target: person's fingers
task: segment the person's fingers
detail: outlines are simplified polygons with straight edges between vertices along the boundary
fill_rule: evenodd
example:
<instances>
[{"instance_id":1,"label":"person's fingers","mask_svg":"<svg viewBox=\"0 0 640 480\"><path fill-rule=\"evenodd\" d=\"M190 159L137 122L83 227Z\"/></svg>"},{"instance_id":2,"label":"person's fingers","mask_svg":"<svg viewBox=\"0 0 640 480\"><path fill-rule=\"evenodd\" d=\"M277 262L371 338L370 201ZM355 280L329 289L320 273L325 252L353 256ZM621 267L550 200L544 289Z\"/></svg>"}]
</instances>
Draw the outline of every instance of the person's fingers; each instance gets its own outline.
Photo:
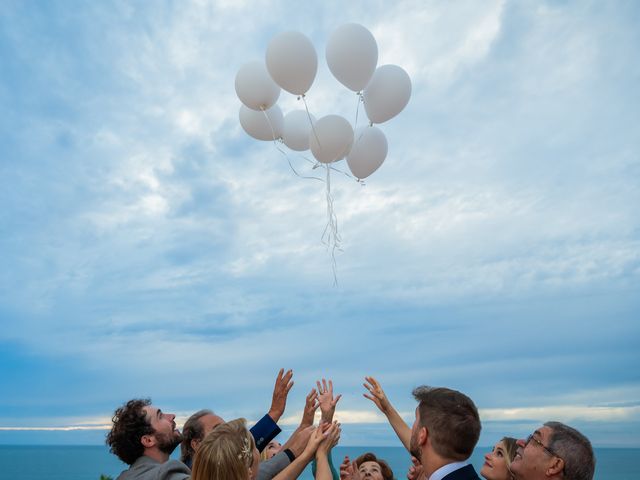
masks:
<instances>
[{"instance_id":1,"label":"person's fingers","mask_svg":"<svg viewBox=\"0 0 640 480\"><path fill-rule=\"evenodd\" d=\"M331 393L333 392L333 384L331 378L328 382L329 390L330 394Z\"/></svg>"},{"instance_id":2,"label":"person's fingers","mask_svg":"<svg viewBox=\"0 0 640 480\"><path fill-rule=\"evenodd\" d=\"M333 406L337 405L338 402L342 396L342 394L340 394L336 396L333 402Z\"/></svg>"},{"instance_id":3,"label":"person's fingers","mask_svg":"<svg viewBox=\"0 0 640 480\"><path fill-rule=\"evenodd\" d=\"M324 393L326 393L328 391L326 379L324 378L322 378L323 392Z\"/></svg>"},{"instance_id":4,"label":"person's fingers","mask_svg":"<svg viewBox=\"0 0 640 480\"><path fill-rule=\"evenodd\" d=\"M282 378L282 377L284 373L284 368L281 368L278 373L276 380L276 383L279 383Z\"/></svg>"},{"instance_id":5,"label":"person's fingers","mask_svg":"<svg viewBox=\"0 0 640 480\"><path fill-rule=\"evenodd\" d=\"M364 397L372 401L377 404L378 403L377 401L378 399L373 397L373 396L367 394L363 394Z\"/></svg>"},{"instance_id":6,"label":"person's fingers","mask_svg":"<svg viewBox=\"0 0 640 480\"><path fill-rule=\"evenodd\" d=\"M317 389L320 395L322 392L322 388L321 384L319 380L316 381Z\"/></svg>"},{"instance_id":7,"label":"person's fingers","mask_svg":"<svg viewBox=\"0 0 640 480\"><path fill-rule=\"evenodd\" d=\"M285 389L285 393L288 393L290 391L294 384L294 381L290 381L288 385L287 385Z\"/></svg>"}]
</instances>

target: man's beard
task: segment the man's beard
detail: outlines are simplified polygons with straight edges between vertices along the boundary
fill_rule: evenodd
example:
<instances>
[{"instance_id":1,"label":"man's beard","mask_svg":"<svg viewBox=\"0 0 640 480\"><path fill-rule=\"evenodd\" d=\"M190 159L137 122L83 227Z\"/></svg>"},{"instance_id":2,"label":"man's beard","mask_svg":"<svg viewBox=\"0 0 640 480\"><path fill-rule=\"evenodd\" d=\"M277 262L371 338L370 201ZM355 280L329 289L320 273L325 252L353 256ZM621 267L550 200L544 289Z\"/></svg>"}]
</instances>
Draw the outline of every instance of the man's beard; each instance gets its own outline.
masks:
<instances>
[{"instance_id":1,"label":"man's beard","mask_svg":"<svg viewBox=\"0 0 640 480\"><path fill-rule=\"evenodd\" d=\"M410 440L410 445L409 450L410 454L420 461L420 463L422 463L421 454L421 450L417 440L417 435L413 435L413 431Z\"/></svg>"},{"instance_id":2,"label":"man's beard","mask_svg":"<svg viewBox=\"0 0 640 480\"><path fill-rule=\"evenodd\" d=\"M182 435L178 432L174 431L171 435L163 434L156 433L155 435L158 442L157 446L159 450L169 455L171 455L177 446L181 443L182 439Z\"/></svg>"}]
</instances>

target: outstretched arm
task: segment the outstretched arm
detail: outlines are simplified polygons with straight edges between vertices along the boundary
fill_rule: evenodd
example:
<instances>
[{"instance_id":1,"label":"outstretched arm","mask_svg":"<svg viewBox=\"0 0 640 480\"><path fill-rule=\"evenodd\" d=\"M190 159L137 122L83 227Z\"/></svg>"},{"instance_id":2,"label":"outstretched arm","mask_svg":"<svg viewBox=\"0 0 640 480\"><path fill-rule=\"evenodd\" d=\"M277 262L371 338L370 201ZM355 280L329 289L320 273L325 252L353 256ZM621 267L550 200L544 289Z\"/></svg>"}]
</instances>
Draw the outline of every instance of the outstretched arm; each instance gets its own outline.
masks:
<instances>
[{"instance_id":1,"label":"outstretched arm","mask_svg":"<svg viewBox=\"0 0 640 480\"><path fill-rule=\"evenodd\" d=\"M310 433L304 433L312 431L308 428L313 426L315 412L319 405L317 400L318 396L317 392L314 387L308 395L307 395L302 418L299 426L289 438L285 444L281 448L281 452L289 448L296 456L303 452L309 438Z\"/></svg>"},{"instance_id":2,"label":"outstretched arm","mask_svg":"<svg viewBox=\"0 0 640 480\"><path fill-rule=\"evenodd\" d=\"M316 467L315 480L333 480L333 476L330 461L331 450L339 441L341 431L339 423L333 423L325 434L326 438L320 444L316 452Z\"/></svg>"},{"instance_id":3,"label":"outstretched arm","mask_svg":"<svg viewBox=\"0 0 640 480\"><path fill-rule=\"evenodd\" d=\"M405 422L394 407L390 403L379 382L373 377L365 377L366 382L362 385L370 392L362 395L372 401L386 417L400 440L407 450L410 450L411 428Z\"/></svg>"}]
</instances>

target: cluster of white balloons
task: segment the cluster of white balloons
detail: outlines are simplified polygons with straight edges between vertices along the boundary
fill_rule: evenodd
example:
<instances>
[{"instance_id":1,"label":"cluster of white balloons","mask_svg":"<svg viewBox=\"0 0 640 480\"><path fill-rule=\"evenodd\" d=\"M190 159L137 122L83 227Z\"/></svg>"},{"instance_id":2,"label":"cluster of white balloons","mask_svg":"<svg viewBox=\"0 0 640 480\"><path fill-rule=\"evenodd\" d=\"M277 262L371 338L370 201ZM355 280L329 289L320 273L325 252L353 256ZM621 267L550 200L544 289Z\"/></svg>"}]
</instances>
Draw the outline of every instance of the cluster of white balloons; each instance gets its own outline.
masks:
<instances>
[{"instance_id":1,"label":"cluster of white balloons","mask_svg":"<svg viewBox=\"0 0 640 480\"><path fill-rule=\"evenodd\" d=\"M318 67L318 57L312 42L302 33L291 31L278 34L269 42L264 61L253 61L242 66L235 77L235 90L242 103L239 114L240 124L249 135L259 140L280 140L294 151L310 150L318 162L329 164L345 158L352 173L357 179L365 179L381 166L387 156L388 146L384 133L374 125L386 122L402 111L408 103L411 93L411 79L401 67L394 65L384 65L377 67L378 49L376 41L371 32L362 25L351 23L340 26L331 34L326 47L326 58L329 69L335 78L349 89L360 94L370 124L355 131L348 120L338 115L328 115L318 119L304 110L294 110L284 115L277 103L282 89L294 95L304 97L314 82Z\"/></svg>"}]
</instances>

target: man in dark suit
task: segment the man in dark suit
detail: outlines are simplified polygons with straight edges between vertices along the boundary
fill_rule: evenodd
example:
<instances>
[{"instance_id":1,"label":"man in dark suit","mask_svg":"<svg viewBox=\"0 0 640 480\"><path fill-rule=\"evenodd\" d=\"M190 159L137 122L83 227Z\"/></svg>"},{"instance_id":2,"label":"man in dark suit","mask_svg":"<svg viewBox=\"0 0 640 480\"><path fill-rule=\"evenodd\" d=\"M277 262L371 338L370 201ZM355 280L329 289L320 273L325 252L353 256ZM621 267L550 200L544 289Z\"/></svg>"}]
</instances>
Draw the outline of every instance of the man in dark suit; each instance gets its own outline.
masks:
<instances>
[{"instance_id":1,"label":"man in dark suit","mask_svg":"<svg viewBox=\"0 0 640 480\"><path fill-rule=\"evenodd\" d=\"M372 377L364 377L368 381L364 385L369 392L365 397L373 401L386 416L399 438L415 459L421 470L421 476L430 480L480 480L473 467L468 461L480 436L481 425L477 409L472 400L462 393L448 388L423 386L414 389L413 394L419 404L416 409L414 425L411 430L388 400L379 383Z\"/></svg>"}]
</instances>

